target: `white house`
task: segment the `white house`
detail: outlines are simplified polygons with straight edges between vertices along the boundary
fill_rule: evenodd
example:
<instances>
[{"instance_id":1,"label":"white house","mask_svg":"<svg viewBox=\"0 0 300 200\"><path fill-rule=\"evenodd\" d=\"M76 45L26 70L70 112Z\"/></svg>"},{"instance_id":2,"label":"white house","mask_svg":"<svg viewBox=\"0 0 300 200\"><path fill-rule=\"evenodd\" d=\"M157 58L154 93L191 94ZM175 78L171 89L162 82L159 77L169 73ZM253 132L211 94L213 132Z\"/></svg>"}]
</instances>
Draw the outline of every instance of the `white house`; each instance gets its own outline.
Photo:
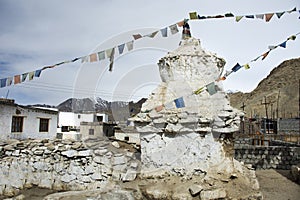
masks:
<instances>
[{"instance_id":1,"label":"white house","mask_svg":"<svg viewBox=\"0 0 300 200\"><path fill-rule=\"evenodd\" d=\"M93 124L93 128L89 128L85 126L81 128L82 124L87 125L86 123L98 123L108 122L108 116L107 114L97 113L83 113L63 112L59 112L58 123L58 127L57 131L59 136L60 135L61 139L71 139L78 140L82 139L82 135L88 135L92 136L92 134L99 135L99 134L103 135L103 131L101 130L101 133L96 132L98 131L91 133L93 132L89 129L100 130L100 126L95 124Z\"/></svg>"},{"instance_id":2,"label":"white house","mask_svg":"<svg viewBox=\"0 0 300 200\"><path fill-rule=\"evenodd\" d=\"M52 139L56 138L57 127L58 117L58 111L55 109L49 108L42 108L23 106L15 104L13 100L0 98L0 139L5 140L13 138L18 139L26 139L30 138L35 139Z\"/></svg>"}]
</instances>

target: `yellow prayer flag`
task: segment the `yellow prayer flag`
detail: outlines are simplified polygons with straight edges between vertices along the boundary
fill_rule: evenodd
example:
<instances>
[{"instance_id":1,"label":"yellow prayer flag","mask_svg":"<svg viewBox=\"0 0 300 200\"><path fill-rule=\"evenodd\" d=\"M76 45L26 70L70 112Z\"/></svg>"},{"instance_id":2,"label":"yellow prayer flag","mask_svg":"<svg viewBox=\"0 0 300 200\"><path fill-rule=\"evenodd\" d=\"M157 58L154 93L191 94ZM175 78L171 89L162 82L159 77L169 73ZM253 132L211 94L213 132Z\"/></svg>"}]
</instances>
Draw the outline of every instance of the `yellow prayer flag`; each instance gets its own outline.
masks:
<instances>
[{"instance_id":1,"label":"yellow prayer flag","mask_svg":"<svg viewBox=\"0 0 300 200\"><path fill-rule=\"evenodd\" d=\"M250 65L248 64L246 64L242 66L246 69L250 69Z\"/></svg>"},{"instance_id":2,"label":"yellow prayer flag","mask_svg":"<svg viewBox=\"0 0 300 200\"><path fill-rule=\"evenodd\" d=\"M243 17L244 16L236 16L236 22L239 22Z\"/></svg>"},{"instance_id":3,"label":"yellow prayer flag","mask_svg":"<svg viewBox=\"0 0 300 200\"><path fill-rule=\"evenodd\" d=\"M194 94L198 95L199 94L203 91L204 87L202 87L200 88L195 91L194 90Z\"/></svg>"},{"instance_id":4,"label":"yellow prayer flag","mask_svg":"<svg viewBox=\"0 0 300 200\"><path fill-rule=\"evenodd\" d=\"M197 14L197 12L193 12L189 13L189 15L191 20L198 19Z\"/></svg>"}]
</instances>

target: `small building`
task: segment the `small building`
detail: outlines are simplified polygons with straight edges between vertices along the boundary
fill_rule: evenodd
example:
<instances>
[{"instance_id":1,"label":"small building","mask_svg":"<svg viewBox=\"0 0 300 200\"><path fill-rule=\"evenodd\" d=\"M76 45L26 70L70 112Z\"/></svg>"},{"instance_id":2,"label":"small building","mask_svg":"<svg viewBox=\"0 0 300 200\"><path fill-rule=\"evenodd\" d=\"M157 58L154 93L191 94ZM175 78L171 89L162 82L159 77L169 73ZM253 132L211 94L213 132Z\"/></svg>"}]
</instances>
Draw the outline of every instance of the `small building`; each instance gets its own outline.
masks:
<instances>
[{"instance_id":1,"label":"small building","mask_svg":"<svg viewBox=\"0 0 300 200\"><path fill-rule=\"evenodd\" d=\"M0 140L15 139L52 139L56 138L57 127L58 117L58 110L54 108L34 107L15 104L14 100L10 99L6 99L0 98Z\"/></svg>"},{"instance_id":2,"label":"small building","mask_svg":"<svg viewBox=\"0 0 300 200\"><path fill-rule=\"evenodd\" d=\"M66 139L79 140L89 138L89 136L94 137L92 134L92 129L94 132L94 136L103 135L103 128L102 123L109 121L108 120L108 116L107 114L99 113L83 113L63 112L59 112L58 124L57 133L57 137L61 139ZM98 131L101 129L101 132Z\"/></svg>"},{"instance_id":3,"label":"small building","mask_svg":"<svg viewBox=\"0 0 300 200\"><path fill-rule=\"evenodd\" d=\"M80 131L81 139L86 140L84 139L95 138L103 137L103 123L99 122L81 122L80 127Z\"/></svg>"},{"instance_id":4,"label":"small building","mask_svg":"<svg viewBox=\"0 0 300 200\"><path fill-rule=\"evenodd\" d=\"M117 140L125 142L132 144L140 145L140 134L136 129L134 126L128 126L125 124L120 123L119 125L118 123L118 128L115 129L114 134L114 138Z\"/></svg>"}]
</instances>

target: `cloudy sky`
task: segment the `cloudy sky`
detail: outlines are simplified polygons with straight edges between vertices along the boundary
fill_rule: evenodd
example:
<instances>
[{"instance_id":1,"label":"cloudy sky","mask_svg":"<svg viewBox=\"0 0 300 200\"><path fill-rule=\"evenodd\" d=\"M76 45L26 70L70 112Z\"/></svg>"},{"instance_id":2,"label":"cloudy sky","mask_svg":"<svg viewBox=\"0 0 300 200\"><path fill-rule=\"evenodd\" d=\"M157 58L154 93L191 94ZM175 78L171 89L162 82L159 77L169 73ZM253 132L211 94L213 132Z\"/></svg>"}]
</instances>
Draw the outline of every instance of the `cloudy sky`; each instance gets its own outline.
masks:
<instances>
[{"instance_id":1,"label":"cloudy sky","mask_svg":"<svg viewBox=\"0 0 300 200\"><path fill-rule=\"evenodd\" d=\"M201 15L216 15L231 12L236 15L241 15L271 13L290 10L296 7L299 11L300 5L300 0L253 0L249 1L233 0L228 1L220 0L207 0L203 1L187 0L170 0L156 1L134 0L42 0L0 0L0 79L39 69L44 66L51 65L112 47L132 40L132 34L138 33L147 34L178 22L185 18L189 18L189 13L195 11ZM147 97L160 81L157 64L160 58L177 47L181 37L180 33L164 38L159 35L152 39L142 39L135 42L133 50L116 57L113 72L108 71L108 62L104 61L93 63L81 63L80 61L59 66L53 69L44 70L39 78L9 87L0 88L0 97L14 98L18 104L33 104L37 103L55 105L71 97L99 97L109 100L136 100L142 97ZM290 36L300 32L300 13L295 12L290 14L286 13L279 19L274 15L269 23L259 19L243 19L238 23L233 18L219 19L197 20L189 22L193 36L200 39L203 47L207 50L215 53L226 60L226 70L231 69L236 63L245 64L268 50L268 45L276 45L284 41ZM271 52L265 60L251 63L251 70L240 70L223 82L226 90L249 92L255 88L260 81L269 74L271 70L285 60L300 57L300 36L294 41L289 41L286 48L278 48Z\"/></svg>"}]
</instances>

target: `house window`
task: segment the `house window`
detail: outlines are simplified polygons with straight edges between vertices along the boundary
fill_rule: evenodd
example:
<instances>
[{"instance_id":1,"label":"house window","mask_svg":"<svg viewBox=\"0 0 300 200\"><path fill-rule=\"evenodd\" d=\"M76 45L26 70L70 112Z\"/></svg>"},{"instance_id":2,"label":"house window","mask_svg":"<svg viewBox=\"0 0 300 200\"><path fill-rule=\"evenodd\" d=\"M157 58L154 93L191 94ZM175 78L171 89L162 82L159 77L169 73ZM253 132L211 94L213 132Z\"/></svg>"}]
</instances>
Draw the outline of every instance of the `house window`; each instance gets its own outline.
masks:
<instances>
[{"instance_id":1,"label":"house window","mask_svg":"<svg viewBox=\"0 0 300 200\"><path fill-rule=\"evenodd\" d=\"M81 117L80 113L78 116L78 119L82 118Z\"/></svg>"},{"instance_id":2,"label":"house window","mask_svg":"<svg viewBox=\"0 0 300 200\"><path fill-rule=\"evenodd\" d=\"M11 132L22 132L23 130L23 119L24 117L17 116L13 116L12 119L12 125Z\"/></svg>"},{"instance_id":3,"label":"house window","mask_svg":"<svg viewBox=\"0 0 300 200\"><path fill-rule=\"evenodd\" d=\"M89 129L89 135L94 135L94 129Z\"/></svg>"},{"instance_id":4,"label":"house window","mask_svg":"<svg viewBox=\"0 0 300 200\"><path fill-rule=\"evenodd\" d=\"M48 132L49 130L49 119L41 118L40 119L39 132Z\"/></svg>"},{"instance_id":5,"label":"house window","mask_svg":"<svg viewBox=\"0 0 300 200\"><path fill-rule=\"evenodd\" d=\"M103 122L103 116L97 116L97 121L99 122Z\"/></svg>"},{"instance_id":6,"label":"house window","mask_svg":"<svg viewBox=\"0 0 300 200\"><path fill-rule=\"evenodd\" d=\"M62 126L61 129L62 132L69 132L69 127L67 126Z\"/></svg>"}]
</instances>

